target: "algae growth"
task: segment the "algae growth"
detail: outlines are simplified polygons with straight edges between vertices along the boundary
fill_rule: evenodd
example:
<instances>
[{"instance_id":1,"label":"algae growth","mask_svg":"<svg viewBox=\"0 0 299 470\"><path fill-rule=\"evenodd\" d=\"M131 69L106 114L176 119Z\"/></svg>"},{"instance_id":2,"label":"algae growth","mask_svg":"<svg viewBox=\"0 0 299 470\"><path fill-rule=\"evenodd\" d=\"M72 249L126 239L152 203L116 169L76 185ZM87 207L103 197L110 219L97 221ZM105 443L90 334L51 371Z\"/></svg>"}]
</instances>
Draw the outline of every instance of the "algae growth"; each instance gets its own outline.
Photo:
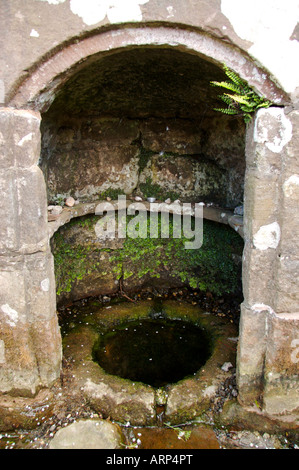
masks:
<instances>
[{"instance_id":1,"label":"algae growth","mask_svg":"<svg viewBox=\"0 0 299 470\"><path fill-rule=\"evenodd\" d=\"M54 255L57 293L70 292L74 284L78 282L91 273L97 271L103 276L112 272L116 279L136 279L166 277L189 287L211 292L217 295L236 292L240 287L241 272L234 260L235 255L241 256L243 248L243 241L237 233L227 226L206 220L203 221L203 243L200 249L185 249L185 242L189 240L182 234L181 238L173 238L173 221L171 217L169 223L170 238L161 238L161 216L158 220L159 237L155 238L150 238L150 224L148 216L147 233L142 233L136 238L125 238L119 246L111 248L108 241L105 246L99 247L94 228L100 217L95 216L86 216L79 219L74 219L68 224L60 229L53 237L52 248ZM85 230L84 236L74 236L79 233L78 229ZM127 227L132 217L127 216ZM74 226L77 230L75 234L71 231ZM103 252L106 257L103 262Z\"/></svg>"}]
</instances>

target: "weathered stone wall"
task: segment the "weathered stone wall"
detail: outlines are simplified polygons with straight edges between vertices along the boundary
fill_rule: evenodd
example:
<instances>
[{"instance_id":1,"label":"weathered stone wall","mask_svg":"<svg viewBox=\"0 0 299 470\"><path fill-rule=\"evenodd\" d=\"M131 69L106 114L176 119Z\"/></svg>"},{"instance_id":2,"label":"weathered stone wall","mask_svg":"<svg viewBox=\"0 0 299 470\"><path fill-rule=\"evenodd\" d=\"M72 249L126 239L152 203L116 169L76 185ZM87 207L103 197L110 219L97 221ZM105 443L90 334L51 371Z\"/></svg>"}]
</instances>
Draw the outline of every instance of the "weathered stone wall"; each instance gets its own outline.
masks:
<instances>
[{"instance_id":1,"label":"weathered stone wall","mask_svg":"<svg viewBox=\"0 0 299 470\"><path fill-rule=\"evenodd\" d=\"M51 246L55 261L55 269L57 292L57 302L61 305L92 296L109 295L118 292L135 293L144 289L168 289L186 286L208 291L218 296L232 294L241 295L241 266L240 261L243 248L243 240L233 229L223 224L203 220L203 244L199 249L185 250L185 243L188 239L184 237L182 224L182 237L179 239L172 236L173 223L170 219L170 238L163 239L160 230L156 239L150 239L150 221L148 215L148 231L145 237L117 239L112 232L111 237L101 236L97 224L101 223L101 216L86 216L82 218L75 218L69 223L61 227L51 240ZM128 216L126 221L127 229L134 220ZM117 214L110 215L118 226ZM163 224L162 217L158 222L158 226Z\"/></svg>"},{"instance_id":2,"label":"weathered stone wall","mask_svg":"<svg viewBox=\"0 0 299 470\"><path fill-rule=\"evenodd\" d=\"M46 187L37 163L39 156L39 132L40 116L31 112L46 112L59 92L77 72L96 61L101 54L112 56L124 48L154 47L179 50L182 54L196 56L218 68L223 61L260 93L282 108L260 111L247 132L247 168L245 180L245 213L244 217L245 243L243 276L244 288L238 358L238 377L239 399L246 406L258 405L263 413L282 418L298 412L298 262L298 118L299 82L297 59L299 50L297 21L298 1L262 0L250 3L246 0L189 0L181 1L151 0L132 0L125 2L62 0L5 0L0 3L1 53L0 61L1 145L1 186L3 190L1 210L1 278L0 393L34 394L39 386L49 386L58 375L61 355L55 308L52 260L47 241L46 212ZM207 147L211 148L215 142L212 134ZM185 75L185 89L190 86ZM185 109L192 105L191 99Z\"/></svg>"},{"instance_id":3,"label":"weathered stone wall","mask_svg":"<svg viewBox=\"0 0 299 470\"><path fill-rule=\"evenodd\" d=\"M1 291L0 296L1 321L0 326L0 377L1 391L16 394L35 394L40 387L47 386L59 377L61 356L61 341L56 312L55 285L53 260L47 235L47 204L43 174L36 164L40 150L40 117L38 113L2 108L0 112L1 130L1 184L2 202L1 207L0 260L1 265L0 278Z\"/></svg>"},{"instance_id":4,"label":"weathered stone wall","mask_svg":"<svg viewBox=\"0 0 299 470\"><path fill-rule=\"evenodd\" d=\"M298 56L298 33L296 29L298 4L296 0L291 0L286 4L282 4L280 0L256 2L249 8L246 0L195 0L174 1L158 0L130 0L124 8L123 2L114 1L108 2L89 1L85 4L76 0L26 0L26 6L22 0L4 0L1 4L1 65L1 101L6 103L22 79L28 76L39 60L49 55L49 51L60 50L75 39L86 36L96 30L104 30L112 25L117 29L123 28L123 24L138 26L150 25L167 26L170 30L178 27L184 29L185 25L191 30L199 29L218 40L220 50L224 41L232 48L236 46L247 53L266 68L288 93L292 94L293 100L298 99L298 74L294 57ZM235 67L241 67L245 64L235 61ZM13 37L14 54L11 53L11 43ZM106 50L111 49L111 43L107 41ZM147 45L151 40L149 32ZM224 56L222 60L231 60Z\"/></svg>"},{"instance_id":5,"label":"weathered stone wall","mask_svg":"<svg viewBox=\"0 0 299 470\"><path fill-rule=\"evenodd\" d=\"M163 201L169 197L174 200L216 203L223 207L235 207L243 202L243 185L245 166L244 147L245 139L243 122L237 119L210 119L202 125L195 121L180 119L164 119L137 120L117 118L87 118L75 119L64 115L58 124L43 122L43 144L40 165L44 172L47 185L49 202L58 202L69 195L82 202L93 201L102 197L120 194L133 194L145 197L152 195Z\"/></svg>"},{"instance_id":6,"label":"weathered stone wall","mask_svg":"<svg viewBox=\"0 0 299 470\"><path fill-rule=\"evenodd\" d=\"M241 319L238 364L240 399L244 404L251 406L257 403L269 414L278 414L295 413L298 409L298 321L299 301L298 278L299 273L298 240L295 234L298 221L298 212L294 209L298 196L298 161L294 157L294 146L297 138L293 139L294 124L298 118L298 111L286 115L281 108L270 108L258 111L255 122L248 130L246 152L247 162L245 182L245 208L246 226L244 234L245 244L243 259L243 287L244 299Z\"/></svg>"}]
</instances>

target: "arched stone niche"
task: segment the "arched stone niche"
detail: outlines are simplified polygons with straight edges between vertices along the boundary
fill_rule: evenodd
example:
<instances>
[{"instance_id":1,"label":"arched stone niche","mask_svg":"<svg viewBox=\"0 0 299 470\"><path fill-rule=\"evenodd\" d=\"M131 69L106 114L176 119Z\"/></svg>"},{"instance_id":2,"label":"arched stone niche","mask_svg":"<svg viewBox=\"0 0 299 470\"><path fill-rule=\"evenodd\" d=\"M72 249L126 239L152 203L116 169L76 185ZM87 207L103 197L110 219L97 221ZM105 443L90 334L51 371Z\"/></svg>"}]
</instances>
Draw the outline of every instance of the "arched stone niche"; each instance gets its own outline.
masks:
<instances>
[{"instance_id":1,"label":"arched stone niche","mask_svg":"<svg viewBox=\"0 0 299 470\"><path fill-rule=\"evenodd\" d=\"M222 41L204 33L166 27L141 27L106 31L74 42L48 57L42 64L38 64L28 77L15 91L6 108L0 111L3 153L2 166L3 208L1 242L1 291L0 392L33 396L39 388L49 386L59 377L61 361L61 343L55 309L55 287L53 265L48 240L46 189L42 173L37 164L40 152L40 112L44 113L54 100L57 93L72 75L95 60L99 53L112 54L121 48L147 46L167 46L187 53L196 54L208 61L220 65L223 61L259 92L280 106L286 103L286 96L246 54ZM260 110L246 131L246 156L244 234L243 280L244 300L242 307L238 355L238 374L239 402L248 407L259 406L263 413L283 419L285 415L295 415L298 408L298 294L295 280L298 279L298 245L296 211L298 203L298 165L295 156L298 151L298 111L293 111L286 115L282 107L273 107L266 110Z\"/></svg>"}]
</instances>

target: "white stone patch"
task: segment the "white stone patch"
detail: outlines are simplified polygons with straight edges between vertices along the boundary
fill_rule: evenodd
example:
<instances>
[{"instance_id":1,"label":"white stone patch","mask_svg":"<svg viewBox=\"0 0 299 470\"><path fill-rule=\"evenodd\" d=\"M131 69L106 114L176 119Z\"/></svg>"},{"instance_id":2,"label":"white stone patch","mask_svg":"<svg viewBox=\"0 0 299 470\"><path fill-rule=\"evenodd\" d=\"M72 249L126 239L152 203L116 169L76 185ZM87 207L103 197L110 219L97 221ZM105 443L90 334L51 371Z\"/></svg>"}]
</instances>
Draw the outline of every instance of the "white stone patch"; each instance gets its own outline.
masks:
<instances>
[{"instance_id":1,"label":"white stone patch","mask_svg":"<svg viewBox=\"0 0 299 470\"><path fill-rule=\"evenodd\" d=\"M38 38L39 37L39 33L34 29L32 29L30 33L30 37L34 37Z\"/></svg>"},{"instance_id":2,"label":"white stone patch","mask_svg":"<svg viewBox=\"0 0 299 470\"><path fill-rule=\"evenodd\" d=\"M281 232L279 224L276 221L271 224L265 225L260 227L260 228L253 237L253 241L255 248L261 250L265 250L269 248L273 248L276 249L279 243L280 239Z\"/></svg>"},{"instance_id":3,"label":"white stone patch","mask_svg":"<svg viewBox=\"0 0 299 470\"><path fill-rule=\"evenodd\" d=\"M294 174L285 181L283 185L283 190L286 197L291 197L295 195L295 194L299 194L299 175L295 174Z\"/></svg>"},{"instance_id":4,"label":"white stone patch","mask_svg":"<svg viewBox=\"0 0 299 470\"><path fill-rule=\"evenodd\" d=\"M44 292L48 292L49 290L50 285L50 281L49 278L47 278L41 281L41 288Z\"/></svg>"},{"instance_id":5,"label":"white stone patch","mask_svg":"<svg viewBox=\"0 0 299 470\"><path fill-rule=\"evenodd\" d=\"M5 355L5 344L3 340L0 340L0 364L4 364L6 362Z\"/></svg>"},{"instance_id":6,"label":"white stone patch","mask_svg":"<svg viewBox=\"0 0 299 470\"><path fill-rule=\"evenodd\" d=\"M42 1L46 2L45 1L50 4L57 5L61 3L63 3L67 0L40 0L38 1Z\"/></svg>"},{"instance_id":7,"label":"white stone patch","mask_svg":"<svg viewBox=\"0 0 299 470\"><path fill-rule=\"evenodd\" d=\"M108 0L87 0L82 2L82 0L70 0L70 8L72 12L82 18L83 22L88 25L92 25L97 23L101 21L106 17L108 5Z\"/></svg>"},{"instance_id":8,"label":"white stone patch","mask_svg":"<svg viewBox=\"0 0 299 470\"><path fill-rule=\"evenodd\" d=\"M24 143L32 140L33 134L32 132L28 134L21 139L19 141L17 144L19 146L23 146Z\"/></svg>"},{"instance_id":9,"label":"white stone patch","mask_svg":"<svg viewBox=\"0 0 299 470\"><path fill-rule=\"evenodd\" d=\"M83 22L88 25L92 25L104 20L106 15L110 23L117 23L131 21L142 21L142 13L139 5L146 4L149 0L90 0L70 0L70 7L72 12L82 18Z\"/></svg>"},{"instance_id":10,"label":"white stone patch","mask_svg":"<svg viewBox=\"0 0 299 470\"><path fill-rule=\"evenodd\" d=\"M248 0L221 0L221 11L229 20L237 34L242 38L253 43L248 52L255 57L268 69L277 77L281 84L287 92L293 92L298 85L299 79L299 72L298 61L294 60L295 57L299 57L299 41L289 40L299 19L299 7L298 0L289 0L286 2L279 0L251 0L248 4Z\"/></svg>"},{"instance_id":11,"label":"white stone patch","mask_svg":"<svg viewBox=\"0 0 299 470\"><path fill-rule=\"evenodd\" d=\"M19 317L17 311L13 309L7 304L3 304L1 307L2 312L6 314L7 318L6 319L7 322L10 326L15 327Z\"/></svg>"},{"instance_id":12,"label":"white stone patch","mask_svg":"<svg viewBox=\"0 0 299 470\"><path fill-rule=\"evenodd\" d=\"M254 133L254 141L258 143L264 143L269 150L275 153L280 153L284 147L292 138L292 125L289 119L285 115L282 109L273 107L268 109L260 109L258 112L257 118L255 122ZM279 130L275 136L271 136L271 122L269 125L265 125L263 119L267 116L277 121Z\"/></svg>"},{"instance_id":13,"label":"white stone patch","mask_svg":"<svg viewBox=\"0 0 299 470\"><path fill-rule=\"evenodd\" d=\"M261 303L257 303L252 306L252 310L259 313L263 311L266 311L272 314L275 314L274 310L268 305Z\"/></svg>"},{"instance_id":14,"label":"white stone patch","mask_svg":"<svg viewBox=\"0 0 299 470\"><path fill-rule=\"evenodd\" d=\"M150 0L126 0L125 2L122 0L114 0L113 2L109 2L110 4L107 12L107 16L110 23L115 23L131 21L142 21L142 14L140 6L141 5L146 3Z\"/></svg>"},{"instance_id":15,"label":"white stone patch","mask_svg":"<svg viewBox=\"0 0 299 470\"><path fill-rule=\"evenodd\" d=\"M167 18L171 18L174 17L174 10L173 6L170 6L166 7L168 13Z\"/></svg>"}]
</instances>

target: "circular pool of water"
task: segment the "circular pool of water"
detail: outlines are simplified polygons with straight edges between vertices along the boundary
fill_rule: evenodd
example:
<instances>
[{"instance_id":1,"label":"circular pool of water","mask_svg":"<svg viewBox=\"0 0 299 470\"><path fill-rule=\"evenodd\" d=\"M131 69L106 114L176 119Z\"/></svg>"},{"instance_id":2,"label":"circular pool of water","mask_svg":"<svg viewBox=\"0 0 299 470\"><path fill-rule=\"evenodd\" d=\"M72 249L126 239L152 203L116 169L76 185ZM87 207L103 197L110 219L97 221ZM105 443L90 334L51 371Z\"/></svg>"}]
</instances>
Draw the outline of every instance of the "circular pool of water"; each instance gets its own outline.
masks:
<instances>
[{"instance_id":1,"label":"circular pool of water","mask_svg":"<svg viewBox=\"0 0 299 470\"><path fill-rule=\"evenodd\" d=\"M142 382L157 388L180 380L197 372L206 362L212 351L212 344L210 335L202 328L186 321L165 319L144 319L126 323L111 329L104 334L100 335L93 348L93 358L107 373L134 381Z\"/></svg>"},{"instance_id":2,"label":"circular pool of water","mask_svg":"<svg viewBox=\"0 0 299 470\"><path fill-rule=\"evenodd\" d=\"M177 424L192 420L204 413L221 384L231 373L222 370L222 364L230 362L235 365L237 328L224 318L212 315L189 303L165 300L157 305L156 301L123 302L107 305L101 305L91 300L70 311L62 329L64 356L72 382L70 386L98 413L122 423L143 426L151 426L156 424L162 406L165 419L170 423Z\"/></svg>"}]
</instances>

